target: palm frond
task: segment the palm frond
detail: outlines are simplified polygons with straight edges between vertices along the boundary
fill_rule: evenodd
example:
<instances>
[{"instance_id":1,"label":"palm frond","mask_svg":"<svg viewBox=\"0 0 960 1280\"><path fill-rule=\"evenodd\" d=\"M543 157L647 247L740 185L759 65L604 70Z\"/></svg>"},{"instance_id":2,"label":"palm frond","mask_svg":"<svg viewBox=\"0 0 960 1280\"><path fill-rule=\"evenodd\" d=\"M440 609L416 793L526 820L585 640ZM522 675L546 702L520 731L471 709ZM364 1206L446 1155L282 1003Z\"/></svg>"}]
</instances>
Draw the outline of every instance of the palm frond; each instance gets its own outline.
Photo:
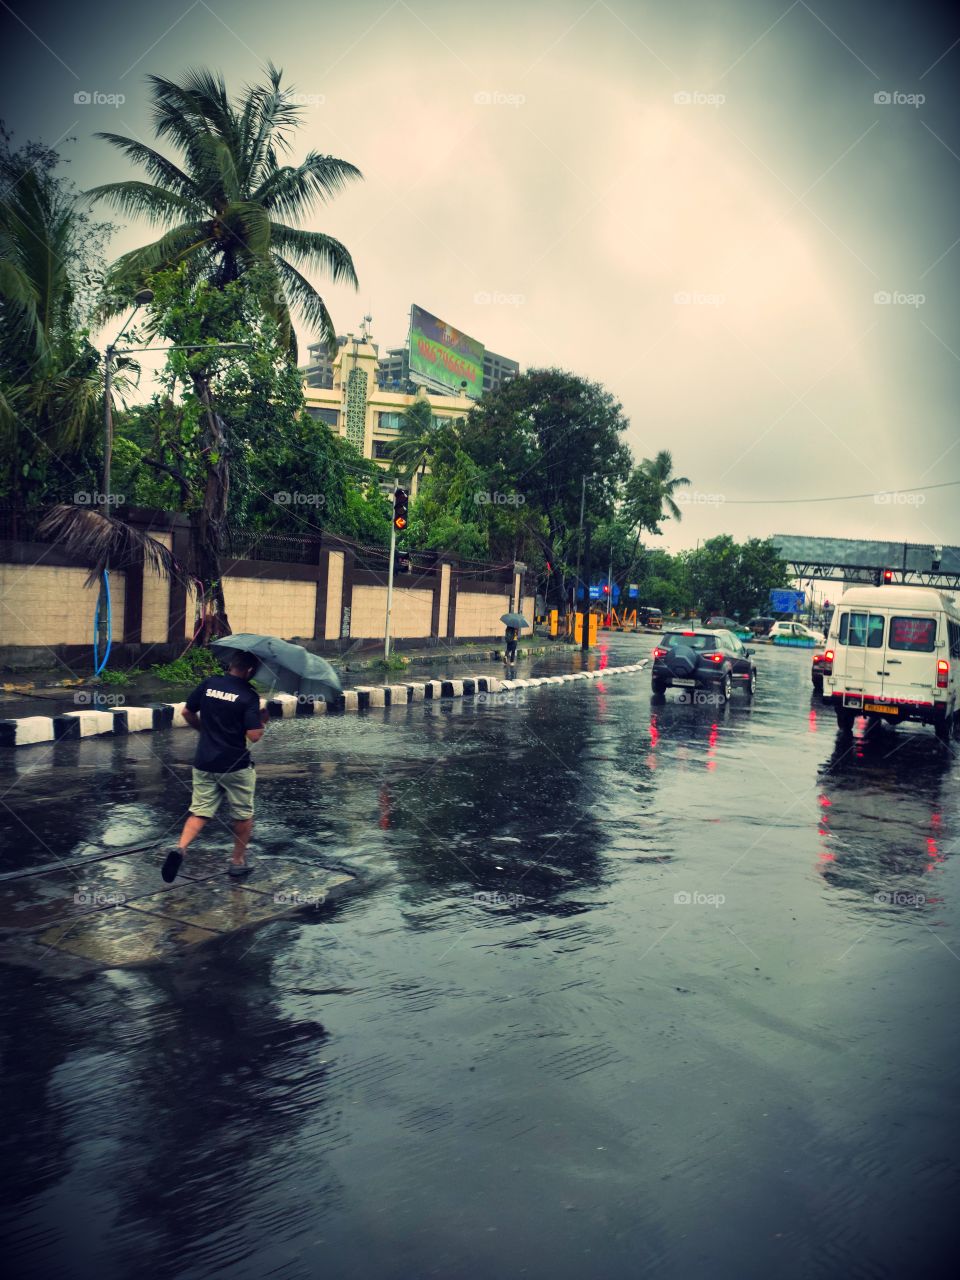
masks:
<instances>
[{"instance_id":1,"label":"palm frond","mask_svg":"<svg viewBox=\"0 0 960 1280\"><path fill-rule=\"evenodd\" d=\"M91 509L59 503L49 511L38 527L38 536L54 543L90 567L86 585L94 584L106 568L121 569L144 563L159 576L172 581L186 581L189 575L168 549L159 541L116 518Z\"/></svg>"},{"instance_id":2,"label":"palm frond","mask_svg":"<svg viewBox=\"0 0 960 1280\"><path fill-rule=\"evenodd\" d=\"M300 165L274 168L250 198L286 217L300 216L310 208L317 199L324 204L345 188L347 182L363 178L361 171L349 162L311 151Z\"/></svg>"},{"instance_id":3,"label":"palm frond","mask_svg":"<svg viewBox=\"0 0 960 1280\"><path fill-rule=\"evenodd\" d=\"M272 227L272 242L280 253L291 256L302 266L328 274L334 283L348 283L358 287L357 276L351 255L344 245L334 238L322 233L293 228L282 223L273 222Z\"/></svg>"},{"instance_id":4,"label":"palm frond","mask_svg":"<svg viewBox=\"0 0 960 1280\"><path fill-rule=\"evenodd\" d=\"M192 177L160 153L140 141L108 132L99 132L95 136L110 143L125 153L130 160L144 168L155 183L164 185L167 189L185 199L196 198L198 194Z\"/></svg>"},{"instance_id":5,"label":"palm frond","mask_svg":"<svg viewBox=\"0 0 960 1280\"><path fill-rule=\"evenodd\" d=\"M310 282L282 257L275 253L272 260L280 278L287 302L300 312L308 326L319 334L320 339L332 347L336 341L336 334L332 319L321 296Z\"/></svg>"},{"instance_id":6,"label":"palm frond","mask_svg":"<svg viewBox=\"0 0 960 1280\"><path fill-rule=\"evenodd\" d=\"M134 180L105 184L88 190L84 195L91 201L104 199L120 212L130 216L142 216L155 223L168 222L172 217L196 219L205 211L195 196L186 197L154 184Z\"/></svg>"}]
</instances>

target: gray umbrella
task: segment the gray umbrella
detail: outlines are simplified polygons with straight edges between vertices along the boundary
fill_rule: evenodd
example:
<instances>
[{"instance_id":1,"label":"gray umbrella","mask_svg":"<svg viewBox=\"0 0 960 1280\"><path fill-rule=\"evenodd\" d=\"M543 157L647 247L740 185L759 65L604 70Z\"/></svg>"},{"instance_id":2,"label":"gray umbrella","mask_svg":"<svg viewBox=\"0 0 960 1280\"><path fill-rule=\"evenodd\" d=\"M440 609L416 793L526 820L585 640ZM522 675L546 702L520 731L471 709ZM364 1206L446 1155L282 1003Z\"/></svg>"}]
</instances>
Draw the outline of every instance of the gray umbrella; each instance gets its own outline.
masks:
<instances>
[{"instance_id":1,"label":"gray umbrella","mask_svg":"<svg viewBox=\"0 0 960 1280\"><path fill-rule=\"evenodd\" d=\"M507 626L519 629L529 627L530 623L524 618L522 614L514 612L502 614L500 620Z\"/></svg>"},{"instance_id":2,"label":"gray umbrella","mask_svg":"<svg viewBox=\"0 0 960 1280\"><path fill-rule=\"evenodd\" d=\"M231 652L240 651L250 653L259 659L262 669L269 673L275 689L281 692L321 699L329 703L342 691L341 681L336 671L328 662L300 646L275 637L248 633L240 633L221 638L210 643L219 656L229 660Z\"/></svg>"}]
</instances>

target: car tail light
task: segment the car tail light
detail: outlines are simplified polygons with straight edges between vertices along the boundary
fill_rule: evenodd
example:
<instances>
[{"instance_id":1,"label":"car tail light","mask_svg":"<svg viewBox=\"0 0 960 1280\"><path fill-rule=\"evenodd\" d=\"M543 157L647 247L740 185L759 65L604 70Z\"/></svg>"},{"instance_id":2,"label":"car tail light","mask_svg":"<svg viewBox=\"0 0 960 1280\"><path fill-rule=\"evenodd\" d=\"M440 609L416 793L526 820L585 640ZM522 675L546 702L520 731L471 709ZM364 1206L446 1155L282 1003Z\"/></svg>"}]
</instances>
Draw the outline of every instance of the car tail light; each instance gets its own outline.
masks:
<instances>
[{"instance_id":1,"label":"car tail light","mask_svg":"<svg viewBox=\"0 0 960 1280\"><path fill-rule=\"evenodd\" d=\"M659 659L667 656L668 650L659 646L654 648L653 655L654 659Z\"/></svg>"},{"instance_id":2,"label":"car tail light","mask_svg":"<svg viewBox=\"0 0 960 1280\"><path fill-rule=\"evenodd\" d=\"M937 688L944 689L948 688L949 666L949 662L943 659L937 661Z\"/></svg>"},{"instance_id":3,"label":"car tail light","mask_svg":"<svg viewBox=\"0 0 960 1280\"><path fill-rule=\"evenodd\" d=\"M693 636L697 633L691 630L683 631L681 634L685 636Z\"/></svg>"},{"instance_id":4,"label":"car tail light","mask_svg":"<svg viewBox=\"0 0 960 1280\"><path fill-rule=\"evenodd\" d=\"M832 675L832 666L834 658L834 650L826 650L823 656L821 665L823 673Z\"/></svg>"},{"instance_id":5,"label":"car tail light","mask_svg":"<svg viewBox=\"0 0 960 1280\"><path fill-rule=\"evenodd\" d=\"M724 657L723 652L716 652L704 653L703 657L708 661L718 664L722 663Z\"/></svg>"},{"instance_id":6,"label":"car tail light","mask_svg":"<svg viewBox=\"0 0 960 1280\"><path fill-rule=\"evenodd\" d=\"M823 656L823 662L832 664L834 657L834 650L826 650Z\"/></svg>"}]
</instances>

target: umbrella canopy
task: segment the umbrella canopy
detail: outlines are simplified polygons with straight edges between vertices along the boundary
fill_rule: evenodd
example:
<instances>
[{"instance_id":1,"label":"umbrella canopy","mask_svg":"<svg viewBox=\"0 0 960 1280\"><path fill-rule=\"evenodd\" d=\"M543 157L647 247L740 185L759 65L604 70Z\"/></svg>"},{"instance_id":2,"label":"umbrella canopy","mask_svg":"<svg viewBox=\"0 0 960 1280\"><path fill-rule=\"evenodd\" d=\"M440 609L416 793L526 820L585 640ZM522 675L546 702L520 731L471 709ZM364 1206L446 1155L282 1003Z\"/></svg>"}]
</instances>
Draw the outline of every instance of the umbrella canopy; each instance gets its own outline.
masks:
<instances>
[{"instance_id":1,"label":"umbrella canopy","mask_svg":"<svg viewBox=\"0 0 960 1280\"><path fill-rule=\"evenodd\" d=\"M258 658L262 668L268 672L277 691L321 699L330 703L343 689L337 673L327 661L302 647L275 637L241 632L210 642L218 656L228 660L233 652L247 652Z\"/></svg>"},{"instance_id":2,"label":"umbrella canopy","mask_svg":"<svg viewBox=\"0 0 960 1280\"><path fill-rule=\"evenodd\" d=\"M500 620L507 626L514 627L519 629L529 627L530 623L519 612L512 612L502 615Z\"/></svg>"}]
</instances>

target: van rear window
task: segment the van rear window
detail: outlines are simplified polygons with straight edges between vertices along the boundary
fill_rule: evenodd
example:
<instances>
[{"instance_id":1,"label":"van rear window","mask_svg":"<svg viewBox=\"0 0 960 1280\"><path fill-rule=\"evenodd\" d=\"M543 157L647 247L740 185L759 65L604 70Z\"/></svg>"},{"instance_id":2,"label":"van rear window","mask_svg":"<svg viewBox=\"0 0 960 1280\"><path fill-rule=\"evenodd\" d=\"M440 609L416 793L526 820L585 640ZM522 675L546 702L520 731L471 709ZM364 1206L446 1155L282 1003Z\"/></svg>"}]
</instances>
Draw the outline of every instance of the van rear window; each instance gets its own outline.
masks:
<instances>
[{"instance_id":1,"label":"van rear window","mask_svg":"<svg viewBox=\"0 0 960 1280\"><path fill-rule=\"evenodd\" d=\"M856 647L881 648L883 643L884 621L883 615L871 615L860 613L843 613L841 617L838 635L838 644Z\"/></svg>"},{"instance_id":2,"label":"van rear window","mask_svg":"<svg viewBox=\"0 0 960 1280\"><path fill-rule=\"evenodd\" d=\"M929 653L934 650L936 637L936 620L932 618L896 617L891 617L888 645L892 649Z\"/></svg>"}]
</instances>

